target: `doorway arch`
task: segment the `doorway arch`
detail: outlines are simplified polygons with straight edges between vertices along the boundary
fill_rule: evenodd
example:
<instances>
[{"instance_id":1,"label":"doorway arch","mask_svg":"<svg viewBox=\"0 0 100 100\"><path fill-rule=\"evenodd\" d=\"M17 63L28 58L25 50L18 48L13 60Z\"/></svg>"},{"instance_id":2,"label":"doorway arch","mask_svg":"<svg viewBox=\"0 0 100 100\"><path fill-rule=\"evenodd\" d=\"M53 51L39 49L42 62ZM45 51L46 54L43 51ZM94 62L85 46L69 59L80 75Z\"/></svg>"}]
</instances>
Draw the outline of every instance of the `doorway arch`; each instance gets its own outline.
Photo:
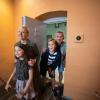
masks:
<instances>
[{"instance_id":1,"label":"doorway arch","mask_svg":"<svg viewBox=\"0 0 100 100\"><path fill-rule=\"evenodd\" d=\"M66 11L60 10L62 11L55 11L47 12L36 17L34 18L41 21L43 21L51 18L58 17L67 17L67 11Z\"/></svg>"},{"instance_id":2,"label":"doorway arch","mask_svg":"<svg viewBox=\"0 0 100 100\"><path fill-rule=\"evenodd\" d=\"M44 22L45 20L52 19L52 18L58 18L58 17L61 18L61 17L66 17L67 18L67 11L64 10L60 10L60 11L50 11L50 12L47 12L40 15L39 16L35 17L35 19L40 20L40 21ZM66 23L67 23L67 20L66 20ZM66 30L68 30L66 29ZM67 27L66 27L67 28ZM65 34L66 34L66 33Z\"/></svg>"}]
</instances>

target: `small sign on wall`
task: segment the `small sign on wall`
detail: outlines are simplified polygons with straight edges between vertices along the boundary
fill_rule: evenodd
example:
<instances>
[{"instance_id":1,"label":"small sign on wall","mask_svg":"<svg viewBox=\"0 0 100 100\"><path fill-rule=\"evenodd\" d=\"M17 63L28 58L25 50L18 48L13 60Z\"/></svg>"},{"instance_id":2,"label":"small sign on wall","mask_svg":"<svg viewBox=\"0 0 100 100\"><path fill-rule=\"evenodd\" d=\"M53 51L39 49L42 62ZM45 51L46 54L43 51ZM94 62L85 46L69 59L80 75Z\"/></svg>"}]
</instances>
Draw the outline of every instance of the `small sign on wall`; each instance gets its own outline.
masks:
<instances>
[{"instance_id":1,"label":"small sign on wall","mask_svg":"<svg viewBox=\"0 0 100 100\"><path fill-rule=\"evenodd\" d=\"M80 33L76 34L74 34L74 42L76 43L80 43L84 42L84 34Z\"/></svg>"}]
</instances>

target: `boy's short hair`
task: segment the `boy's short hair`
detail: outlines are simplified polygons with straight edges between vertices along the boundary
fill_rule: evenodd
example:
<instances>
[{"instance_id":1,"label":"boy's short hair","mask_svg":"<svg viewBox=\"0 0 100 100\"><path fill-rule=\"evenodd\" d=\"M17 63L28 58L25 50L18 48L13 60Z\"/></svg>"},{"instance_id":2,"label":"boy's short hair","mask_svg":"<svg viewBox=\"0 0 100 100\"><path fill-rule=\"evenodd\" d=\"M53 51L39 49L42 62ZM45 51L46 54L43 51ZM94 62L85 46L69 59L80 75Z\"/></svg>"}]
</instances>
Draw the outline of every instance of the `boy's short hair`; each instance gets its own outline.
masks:
<instances>
[{"instance_id":1,"label":"boy's short hair","mask_svg":"<svg viewBox=\"0 0 100 100\"><path fill-rule=\"evenodd\" d=\"M55 39L51 38L48 40L48 42L53 41L55 45L58 45L57 41Z\"/></svg>"},{"instance_id":2,"label":"boy's short hair","mask_svg":"<svg viewBox=\"0 0 100 100\"><path fill-rule=\"evenodd\" d=\"M48 42L52 41L56 46L56 49L55 50L59 49L58 48L58 44L56 40L52 38L48 40Z\"/></svg>"}]
</instances>

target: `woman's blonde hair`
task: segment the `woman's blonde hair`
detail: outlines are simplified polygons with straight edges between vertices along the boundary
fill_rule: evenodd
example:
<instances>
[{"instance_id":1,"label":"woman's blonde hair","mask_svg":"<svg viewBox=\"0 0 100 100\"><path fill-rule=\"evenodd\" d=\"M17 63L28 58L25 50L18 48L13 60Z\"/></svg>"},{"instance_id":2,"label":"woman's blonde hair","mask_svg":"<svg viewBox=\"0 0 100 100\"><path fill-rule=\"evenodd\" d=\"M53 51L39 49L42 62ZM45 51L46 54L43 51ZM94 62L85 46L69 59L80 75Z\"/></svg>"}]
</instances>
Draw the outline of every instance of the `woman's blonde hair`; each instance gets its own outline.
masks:
<instances>
[{"instance_id":1,"label":"woman's blonde hair","mask_svg":"<svg viewBox=\"0 0 100 100\"><path fill-rule=\"evenodd\" d=\"M18 31L22 31L23 28L25 30L25 34L29 35L29 31L27 27L28 26L21 26L18 30Z\"/></svg>"}]
</instances>

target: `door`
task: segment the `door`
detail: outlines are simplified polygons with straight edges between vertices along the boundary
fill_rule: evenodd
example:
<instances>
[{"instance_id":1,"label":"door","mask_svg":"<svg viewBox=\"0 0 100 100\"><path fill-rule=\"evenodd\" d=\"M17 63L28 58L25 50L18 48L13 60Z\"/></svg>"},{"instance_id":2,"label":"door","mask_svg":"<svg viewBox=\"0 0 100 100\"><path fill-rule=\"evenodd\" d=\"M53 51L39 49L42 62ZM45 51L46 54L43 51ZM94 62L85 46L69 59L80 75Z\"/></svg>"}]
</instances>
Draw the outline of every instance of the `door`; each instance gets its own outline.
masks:
<instances>
[{"instance_id":1,"label":"door","mask_svg":"<svg viewBox=\"0 0 100 100\"><path fill-rule=\"evenodd\" d=\"M29 17L25 16L23 16L22 19L22 25L27 27L29 31L29 38L34 44L35 42L34 51L37 56L37 62L34 67L34 77L35 91L38 92L39 92L40 85L41 85L39 73L40 66L39 65L40 59L40 55L43 49L44 47L45 49L46 44L45 40L46 42L46 36L45 29L46 25L43 23L39 21Z\"/></svg>"},{"instance_id":2,"label":"door","mask_svg":"<svg viewBox=\"0 0 100 100\"><path fill-rule=\"evenodd\" d=\"M39 49L39 53L41 53L44 47L45 49L46 47L46 31L45 33L46 24L45 24L42 22L35 19L31 18L27 16L23 16L22 19L22 25L27 26L30 34L29 37L29 38L32 42L36 44L37 48Z\"/></svg>"}]
</instances>

